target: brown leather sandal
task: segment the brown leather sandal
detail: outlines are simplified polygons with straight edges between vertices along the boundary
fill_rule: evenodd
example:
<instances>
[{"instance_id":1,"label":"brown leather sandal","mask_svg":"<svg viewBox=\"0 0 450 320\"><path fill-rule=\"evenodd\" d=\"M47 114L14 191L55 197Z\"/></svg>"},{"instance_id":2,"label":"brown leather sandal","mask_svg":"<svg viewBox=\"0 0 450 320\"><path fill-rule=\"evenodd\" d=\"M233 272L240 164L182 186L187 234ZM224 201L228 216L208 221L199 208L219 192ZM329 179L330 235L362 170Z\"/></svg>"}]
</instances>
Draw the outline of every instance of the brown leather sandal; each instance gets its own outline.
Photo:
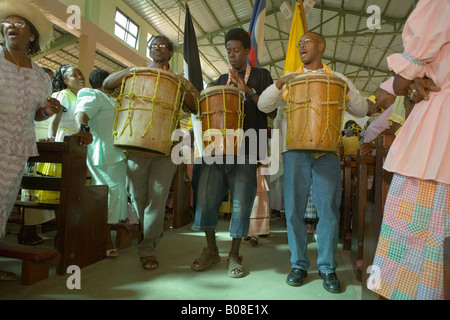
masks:
<instances>
[{"instance_id":1,"label":"brown leather sandal","mask_svg":"<svg viewBox=\"0 0 450 320\"><path fill-rule=\"evenodd\" d=\"M156 256L148 256L144 257L141 257L140 259L142 266L145 270L151 270L156 269L159 265L158 261Z\"/></svg>"},{"instance_id":2,"label":"brown leather sandal","mask_svg":"<svg viewBox=\"0 0 450 320\"><path fill-rule=\"evenodd\" d=\"M200 271L204 270L208 268L212 265L217 263L220 262L220 257L218 251L218 249L215 250L207 248L204 248L202 254L196 259L195 259L191 265L191 268L195 271Z\"/></svg>"}]
</instances>

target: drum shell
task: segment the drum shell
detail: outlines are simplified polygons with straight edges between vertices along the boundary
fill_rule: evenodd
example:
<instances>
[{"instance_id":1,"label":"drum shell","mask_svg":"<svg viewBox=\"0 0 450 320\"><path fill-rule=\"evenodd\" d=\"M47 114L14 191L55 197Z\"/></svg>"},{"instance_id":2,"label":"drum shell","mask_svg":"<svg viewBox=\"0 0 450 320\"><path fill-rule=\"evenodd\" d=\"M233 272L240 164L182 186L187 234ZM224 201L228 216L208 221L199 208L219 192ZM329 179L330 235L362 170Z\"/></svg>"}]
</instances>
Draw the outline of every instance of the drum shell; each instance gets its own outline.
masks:
<instances>
[{"instance_id":1,"label":"drum shell","mask_svg":"<svg viewBox=\"0 0 450 320\"><path fill-rule=\"evenodd\" d=\"M338 77L330 74L303 74L291 80L287 85L289 91L289 95L287 99L287 107L284 109L287 120L286 139L286 149L291 150L308 150L320 152L338 152L340 147L343 116L345 105L345 98L346 82Z\"/></svg>"},{"instance_id":2,"label":"drum shell","mask_svg":"<svg viewBox=\"0 0 450 320\"><path fill-rule=\"evenodd\" d=\"M172 144L171 137L172 132L177 128L179 117L181 101L184 97L185 89L180 78L176 75L161 69L149 68L137 68L131 70L125 79L123 87L119 98L121 102L119 106L116 103L116 118L115 127L116 137L114 141L115 146L130 152L134 152L145 153L151 155L170 155L171 148Z\"/></svg>"},{"instance_id":3,"label":"drum shell","mask_svg":"<svg viewBox=\"0 0 450 320\"><path fill-rule=\"evenodd\" d=\"M214 86L204 89L200 94L199 104L200 106L200 116L202 123L202 136L204 149L213 143L215 154L232 154L237 155L242 141L243 113L243 98L238 88L231 86ZM224 134L225 129L230 132Z\"/></svg>"}]
</instances>

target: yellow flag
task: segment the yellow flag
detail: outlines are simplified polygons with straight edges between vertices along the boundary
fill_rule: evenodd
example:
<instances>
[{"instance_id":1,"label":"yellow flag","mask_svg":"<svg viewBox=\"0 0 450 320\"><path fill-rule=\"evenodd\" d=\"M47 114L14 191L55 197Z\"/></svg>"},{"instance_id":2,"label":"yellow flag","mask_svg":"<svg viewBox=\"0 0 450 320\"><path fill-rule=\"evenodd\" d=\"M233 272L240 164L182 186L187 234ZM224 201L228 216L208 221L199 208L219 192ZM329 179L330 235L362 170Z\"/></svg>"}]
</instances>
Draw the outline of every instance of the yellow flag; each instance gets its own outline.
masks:
<instances>
[{"instance_id":1,"label":"yellow flag","mask_svg":"<svg viewBox=\"0 0 450 320\"><path fill-rule=\"evenodd\" d=\"M290 33L288 48L283 72L283 77L287 72L294 72L304 64L301 61L297 46L298 42L300 38L304 33L299 8L299 4L296 3L295 8L294 14L292 19L292 23Z\"/></svg>"}]
</instances>

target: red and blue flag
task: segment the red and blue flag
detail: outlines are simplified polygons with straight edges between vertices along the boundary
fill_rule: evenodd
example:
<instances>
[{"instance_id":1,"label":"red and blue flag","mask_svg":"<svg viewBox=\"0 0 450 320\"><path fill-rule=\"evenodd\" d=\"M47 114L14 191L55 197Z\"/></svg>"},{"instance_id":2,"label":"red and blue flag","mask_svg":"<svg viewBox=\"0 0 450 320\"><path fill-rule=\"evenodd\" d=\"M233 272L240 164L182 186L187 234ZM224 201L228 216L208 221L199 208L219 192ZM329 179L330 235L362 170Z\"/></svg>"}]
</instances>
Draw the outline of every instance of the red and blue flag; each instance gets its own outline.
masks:
<instances>
[{"instance_id":1,"label":"red and blue flag","mask_svg":"<svg viewBox=\"0 0 450 320\"><path fill-rule=\"evenodd\" d=\"M249 30L249 34L251 38L251 50L248 56L248 63L253 67L260 67L260 59L263 47L264 41L264 29L266 13L266 0L256 0L254 6L250 23Z\"/></svg>"}]
</instances>

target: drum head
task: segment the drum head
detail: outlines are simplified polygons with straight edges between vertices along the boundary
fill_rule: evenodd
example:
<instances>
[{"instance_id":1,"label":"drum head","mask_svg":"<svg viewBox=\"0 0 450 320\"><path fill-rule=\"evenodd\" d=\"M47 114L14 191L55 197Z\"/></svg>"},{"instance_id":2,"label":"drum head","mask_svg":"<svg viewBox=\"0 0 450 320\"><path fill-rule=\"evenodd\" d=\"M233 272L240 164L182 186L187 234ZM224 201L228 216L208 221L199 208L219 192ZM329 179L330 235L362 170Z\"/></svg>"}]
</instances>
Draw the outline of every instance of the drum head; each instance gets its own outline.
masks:
<instances>
[{"instance_id":1,"label":"drum head","mask_svg":"<svg viewBox=\"0 0 450 320\"><path fill-rule=\"evenodd\" d=\"M207 96L211 96L216 94L229 93L237 95L239 95L240 91L238 87L221 85L219 86L213 86L206 88L200 92L200 102L205 99L206 99Z\"/></svg>"},{"instance_id":2,"label":"drum head","mask_svg":"<svg viewBox=\"0 0 450 320\"><path fill-rule=\"evenodd\" d=\"M167 71L163 69L157 68L138 67L136 68L132 68L129 73L125 76L125 81L130 77L132 77L136 72L136 75L143 75L147 74L155 77L159 74L164 77L169 78L175 82L177 83L183 78L171 72ZM185 89L183 86L183 90Z\"/></svg>"},{"instance_id":3,"label":"drum head","mask_svg":"<svg viewBox=\"0 0 450 320\"><path fill-rule=\"evenodd\" d=\"M304 73L306 74L301 74L297 76L289 81L288 86L291 85L291 86L296 84L305 83L308 81L323 82L328 83L326 82L330 81L330 84L334 84L339 85L343 87L345 87L346 83L344 80L332 74L324 73Z\"/></svg>"}]
</instances>

